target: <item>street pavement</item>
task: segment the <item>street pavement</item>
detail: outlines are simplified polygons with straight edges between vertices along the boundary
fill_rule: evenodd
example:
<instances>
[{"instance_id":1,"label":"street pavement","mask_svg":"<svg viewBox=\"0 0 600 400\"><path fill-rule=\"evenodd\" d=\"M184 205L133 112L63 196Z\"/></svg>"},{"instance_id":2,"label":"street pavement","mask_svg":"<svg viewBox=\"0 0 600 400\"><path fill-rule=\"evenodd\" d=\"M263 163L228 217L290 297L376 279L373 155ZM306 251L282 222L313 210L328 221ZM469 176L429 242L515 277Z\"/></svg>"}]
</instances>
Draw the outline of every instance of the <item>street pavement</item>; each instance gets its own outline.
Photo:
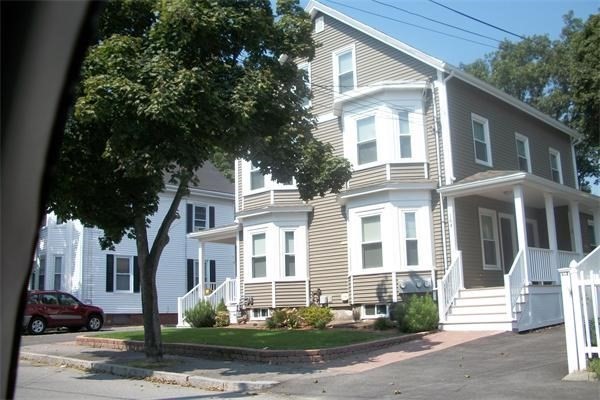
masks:
<instances>
[{"instance_id":1,"label":"street pavement","mask_svg":"<svg viewBox=\"0 0 600 400\"><path fill-rule=\"evenodd\" d=\"M225 392L213 396L227 396L244 397L258 392L261 399L295 398L354 399L380 398L427 399L600 399L600 384L596 382L566 382L561 380L567 373L567 368L563 327L559 326L524 334L481 332L437 332L421 339L380 350L314 365L304 364L274 365L234 361L217 361L167 355L167 365L163 370L188 384L194 379L202 379L222 383ZM30 365L40 365L36 361L51 362L57 366L72 365L69 360L92 363L104 367L108 365L131 365L143 361L143 354L116 350L89 348L75 345L73 336L64 336L66 341L49 343L47 338L39 339L45 343L35 344L38 339L27 339L22 342L21 354L31 361L22 361L21 368L35 375ZM158 394L154 397L139 397L140 393L123 391L115 392L127 398L208 398L212 395L201 392L170 394ZM119 382L135 384L145 383L150 388L158 381L170 380L168 375L161 375L153 382L127 380L97 371L90 373L92 377L103 376L102 381ZM17 396L22 399L33 388L18 383ZM78 382L97 380L96 378L74 378ZM207 389L205 381L196 386ZM42 355L47 358L35 358L30 354ZM90 390L84 393L103 393Z\"/></svg>"}]
</instances>

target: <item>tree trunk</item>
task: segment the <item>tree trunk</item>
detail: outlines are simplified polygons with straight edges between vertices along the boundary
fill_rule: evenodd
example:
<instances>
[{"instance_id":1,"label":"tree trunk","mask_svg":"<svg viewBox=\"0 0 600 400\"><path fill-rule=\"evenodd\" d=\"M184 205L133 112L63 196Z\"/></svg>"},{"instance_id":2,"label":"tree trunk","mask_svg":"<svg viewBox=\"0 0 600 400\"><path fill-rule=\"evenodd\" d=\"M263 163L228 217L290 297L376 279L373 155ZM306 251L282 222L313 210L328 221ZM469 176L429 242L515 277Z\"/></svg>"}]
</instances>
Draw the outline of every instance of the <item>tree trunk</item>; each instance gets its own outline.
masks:
<instances>
[{"instance_id":1,"label":"tree trunk","mask_svg":"<svg viewBox=\"0 0 600 400\"><path fill-rule=\"evenodd\" d=\"M150 250L148 244L146 216L138 216L135 221L136 241L138 256L138 264L140 275L140 279L144 334L144 346L146 358L150 361L157 362L162 360L163 355L156 278L158 266L162 252L169 241L168 232L173 222L177 217L177 210L183 196L188 190L189 177L181 179L178 189L170 206L161 224Z\"/></svg>"}]
</instances>

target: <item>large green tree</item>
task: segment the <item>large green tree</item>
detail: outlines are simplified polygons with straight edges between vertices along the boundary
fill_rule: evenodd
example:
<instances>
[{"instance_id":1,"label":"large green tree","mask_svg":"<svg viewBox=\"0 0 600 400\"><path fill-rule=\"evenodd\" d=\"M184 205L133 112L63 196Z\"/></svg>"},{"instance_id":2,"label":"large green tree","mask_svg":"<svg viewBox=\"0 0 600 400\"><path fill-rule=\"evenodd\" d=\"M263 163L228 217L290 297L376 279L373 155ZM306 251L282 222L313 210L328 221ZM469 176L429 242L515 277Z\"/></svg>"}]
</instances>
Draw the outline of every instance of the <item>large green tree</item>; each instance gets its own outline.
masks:
<instances>
[{"instance_id":1,"label":"large green tree","mask_svg":"<svg viewBox=\"0 0 600 400\"><path fill-rule=\"evenodd\" d=\"M340 190L351 175L348 160L334 156L330 145L319 142L311 134L315 119L303 105L303 98L308 95L303 73L291 59L311 59L314 53L310 17L292 0L280 0L273 11L269 0L183 0L171 1L135 0L108 3L99 23L99 41L89 49L83 65L75 105L68 121L51 189L49 208L63 218L75 218L104 230L102 248L110 248L125 236L136 240L140 273L146 357L153 360L162 359L162 352L156 283L156 273L161 253L169 241L169 229L176 217L180 200L196 182L194 172L209 160L224 165L223 161L238 158L254 161L262 171L283 182L295 177L300 195L304 199ZM156 236L151 243L147 234L151 216L158 210L158 195L165 187L165 177L178 188L164 219L151 221L159 226Z\"/></svg>"},{"instance_id":2,"label":"large green tree","mask_svg":"<svg viewBox=\"0 0 600 400\"><path fill-rule=\"evenodd\" d=\"M600 180L600 145L599 141L600 123L600 28L600 14L591 15L585 22L576 17L570 12L564 16L564 25L560 38L552 42L547 36L535 35L516 43L506 40L501 43L498 50L470 64L460 64L462 69L548 114L580 132L583 138L575 145L578 170L578 179L581 186L585 189L588 181L596 183Z\"/></svg>"}]
</instances>

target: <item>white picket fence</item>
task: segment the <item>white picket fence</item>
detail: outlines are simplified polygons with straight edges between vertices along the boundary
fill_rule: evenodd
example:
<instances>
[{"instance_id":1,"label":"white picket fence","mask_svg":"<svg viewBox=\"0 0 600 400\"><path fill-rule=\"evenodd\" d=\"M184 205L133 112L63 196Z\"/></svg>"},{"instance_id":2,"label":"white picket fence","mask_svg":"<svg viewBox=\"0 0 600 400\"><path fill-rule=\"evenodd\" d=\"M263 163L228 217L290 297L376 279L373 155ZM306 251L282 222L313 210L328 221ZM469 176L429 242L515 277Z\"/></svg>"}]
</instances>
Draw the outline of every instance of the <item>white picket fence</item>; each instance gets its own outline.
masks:
<instances>
[{"instance_id":1,"label":"white picket fence","mask_svg":"<svg viewBox=\"0 0 600 400\"><path fill-rule=\"evenodd\" d=\"M566 342L569 373L586 370L588 360L595 355L600 357L600 331L599 327L600 321L599 307L600 291L600 246L578 263L574 259L568 268L560 269L565 326Z\"/></svg>"}]
</instances>

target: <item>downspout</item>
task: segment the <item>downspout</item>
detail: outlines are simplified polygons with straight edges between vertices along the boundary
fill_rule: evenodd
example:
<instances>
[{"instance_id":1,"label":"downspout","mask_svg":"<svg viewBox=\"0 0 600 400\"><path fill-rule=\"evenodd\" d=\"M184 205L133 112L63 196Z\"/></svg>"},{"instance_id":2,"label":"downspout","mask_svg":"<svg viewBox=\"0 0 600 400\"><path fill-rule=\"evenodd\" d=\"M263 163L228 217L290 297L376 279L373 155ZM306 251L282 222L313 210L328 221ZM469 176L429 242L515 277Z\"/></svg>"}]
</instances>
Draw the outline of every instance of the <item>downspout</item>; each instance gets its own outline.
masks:
<instances>
[{"instance_id":1,"label":"downspout","mask_svg":"<svg viewBox=\"0 0 600 400\"><path fill-rule=\"evenodd\" d=\"M435 92L435 87L432 81L430 84L432 95L432 102L434 118L434 133L436 145L436 155L438 175L438 187L442 187L442 175L440 155L439 130L438 127L437 104ZM443 253L444 271L448 271L447 250L446 233L445 212L444 214L443 196L439 192L440 214L442 226L442 239Z\"/></svg>"}]
</instances>

